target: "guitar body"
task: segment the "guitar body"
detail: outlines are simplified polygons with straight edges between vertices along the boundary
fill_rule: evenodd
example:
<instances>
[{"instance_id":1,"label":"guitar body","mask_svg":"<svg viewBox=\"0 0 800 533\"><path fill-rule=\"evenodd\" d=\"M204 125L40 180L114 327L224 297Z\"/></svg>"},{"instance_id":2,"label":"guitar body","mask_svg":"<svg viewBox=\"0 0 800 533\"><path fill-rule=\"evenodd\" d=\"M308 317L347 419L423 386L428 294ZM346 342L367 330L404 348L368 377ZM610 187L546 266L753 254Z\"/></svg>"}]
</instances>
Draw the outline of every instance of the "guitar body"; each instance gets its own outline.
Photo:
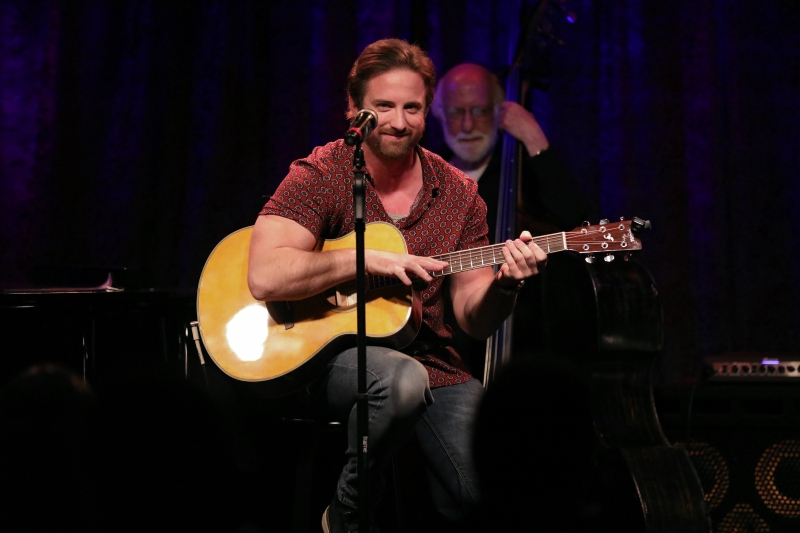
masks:
<instances>
[{"instance_id":1,"label":"guitar body","mask_svg":"<svg viewBox=\"0 0 800 533\"><path fill-rule=\"evenodd\" d=\"M221 370L235 379L261 383L260 392L266 396L278 396L296 391L320 375L331 357L356 344L357 326L356 285L354 281L346 283L309 298L288 302L261 302L252 297L247 282L251 226L237 231L223 239L212 252L203 269L198 288L197 313L201 336L209 355ZM399 350L412 343L422 323L422 302L415 292L391 277L369 275L366 306L366 334L370 344L385 346ZM646 222L634 217L634 220L579 227L571 231L535 237L533 241L548 253L571 250L581 253L607 253L632 251L642 248L636 233ZM503 243L442 254L435 257L449 264L444 270L429 273L436 277L504 263ZM408 253L403 235L393 225L383 222L366 224L364 238L365 248L403 254ZM355 247L355 232L339 238L323 241L317 251L322 253Z\"/></svg>"},{"instance_id":2,"label":"guitar body","mask_svg":"<svg viewBox=\"0 0 800 533\"><path fill-rule=\"evenodd\" d=\"M303 300L288 302L260 302L251 295L247 282L249 249L252 226L234 232L219 243L212 252L202 272L198 288L197 311L202 340L211 358L223 372L238 380L259 383L260 393L267 396L278 396L296 391L318 377L332 356L356 344L357 320L354 282ZM419 330L422 319L421 302L411 289L400 283L368 290L366 305L366 328L370 344L400 349L411 343ZM405 242L401 233L391 224L379 222L367 224L364 236L366 248L407 254ZM319 249L319 253L355 247L355 233L343 237L324 241Z\"/></svg>"}]
</instances>

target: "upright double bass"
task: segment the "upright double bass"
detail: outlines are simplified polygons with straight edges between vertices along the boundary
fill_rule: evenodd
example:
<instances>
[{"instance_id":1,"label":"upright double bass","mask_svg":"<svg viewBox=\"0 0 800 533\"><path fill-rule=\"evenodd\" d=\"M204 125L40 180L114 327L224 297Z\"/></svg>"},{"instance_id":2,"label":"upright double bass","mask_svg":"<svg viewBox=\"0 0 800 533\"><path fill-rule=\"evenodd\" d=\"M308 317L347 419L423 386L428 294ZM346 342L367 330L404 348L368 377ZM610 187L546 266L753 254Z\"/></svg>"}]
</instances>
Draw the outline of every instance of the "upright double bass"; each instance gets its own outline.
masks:
<instances>
[{"instance_id":1,"label":"upright double bass","mask_svg":"<svg viewBox=\"0 0 800 533\"><path fill-rule=\"evenodd\" d=\"M589 379L591 420L597 441L591 462L596 466L587 475L592 500L616 521L616 530L646 533L710 533L711 525L700 482L685 449L671 445L662 432L652 397L652 372L663 348L662 316L658 290L648 270L634 259L616 260L613 254L584 257L559 253L542 276L541 316L538 324L527 330L541 334L543 353L573 361ZM517 238L518 212L522 206L521 195L522 145L506 132L503 139L500 187L495 243ZM540 26L549 7L547 0L541 0L525 20L523 34L514 37L505 99L525 105L524 98L531 84L531 54L541 53ZM492 392L491 385L500 369L511 360L513 316L509 316L487 344L483 384ZM633 230L637 234L650 227L649 222L634 217ZM553 427L544 427L540 438L544 440ZM602 220L600 226L620 223ZM523 424L535 421L519 420Z\"/></svg>"},{"instance_id":2,"label":"upright double bass","mask_svg":"<svg viewBox=\"0 0 800 533\"><path fill-rule=\"evenodd\" d=\"M534 70L532 64L537 54L542 52L544 47L536 36L546 34L541 28L544 17L548 10L548 0L540 0L536 6L524 19L521 33L518 27L512 27L510 39L510 66L506 83L506 100L525 105L525 96L532 85ZM517 237L517 213L521 207L521 170L522 152L524 148L518 140L508 133L504 133L502 141L500 182L498 198L498 207L494 242L501 243ZM495 378L499 369L510 360L513 340L513 313L501 325L492 337L487 341L484 367L483 383L486 389Z\"/></svg>"}]
</instances>

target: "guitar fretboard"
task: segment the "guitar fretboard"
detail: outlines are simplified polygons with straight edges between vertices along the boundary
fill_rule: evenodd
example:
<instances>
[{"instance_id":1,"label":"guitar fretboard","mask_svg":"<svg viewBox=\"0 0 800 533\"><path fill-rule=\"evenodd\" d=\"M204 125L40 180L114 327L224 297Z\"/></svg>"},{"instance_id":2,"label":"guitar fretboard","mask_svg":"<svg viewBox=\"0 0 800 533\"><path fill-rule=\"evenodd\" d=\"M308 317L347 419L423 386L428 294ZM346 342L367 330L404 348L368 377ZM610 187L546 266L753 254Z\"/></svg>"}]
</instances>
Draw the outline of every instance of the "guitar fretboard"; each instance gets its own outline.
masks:
<instances>
[{"instance_id":1,"label":"guitar fretboard","mask_svg":"<svg viewBox=\"0 0 800 533\"><path fill-rule=\"evenodd\" d=\"M451 274L505 263L505 258L502 251L506 243L503 243L435 256L432 258L447 262L449 266L440 271L431 272L432 277L439 277ZM567 249L565 233L561 232L532 238L532 241L549 254Z\"/></svg>"},{"instance_id":2,"label":"guitar fretboard","mask_svg":"<svg viewBox=\"0 0 800 533\"><path fill-rule=\"evenodd\" d=\"M456 273L505 263L505 258L502 253L505 243L492 245L439 255L432 258L447 262L449 266L440 271L429 272L434 278ZM547 253L559 252L567 249L566 236L565 232L551 234L535 237L531 240ZM395 285L399 283L399 279L389 276L375 276L369 275L369 287L373 289Z\"/></svg>"}]
</instances>

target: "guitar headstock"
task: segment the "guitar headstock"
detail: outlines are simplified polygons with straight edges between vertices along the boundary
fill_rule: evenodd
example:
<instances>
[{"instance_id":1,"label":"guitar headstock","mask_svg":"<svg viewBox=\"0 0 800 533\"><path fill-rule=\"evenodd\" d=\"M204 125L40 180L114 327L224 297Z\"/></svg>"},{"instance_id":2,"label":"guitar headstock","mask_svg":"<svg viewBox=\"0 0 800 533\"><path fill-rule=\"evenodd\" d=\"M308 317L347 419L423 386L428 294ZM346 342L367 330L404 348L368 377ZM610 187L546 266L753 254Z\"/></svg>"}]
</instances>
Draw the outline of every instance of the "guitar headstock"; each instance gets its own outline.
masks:
<instances>
[{"instance_id":1,"label":"guitar headstock","mask_svg":"<svg viewBox=\"0 0 800 533\"><path fill-rule=\"evenodd\" d=\"M622 220L615 222L602 219L598 225L585 225L565 233L566 248L584 254L589 254L586 259L589 263L594 262L594 254L605 254L604 261L609 262L614 260L614 252L631 252L642 248L641 240L638 235L642 230L651 228L650 222L634 216L633 220Z\"/></svg>"}]
</instances>

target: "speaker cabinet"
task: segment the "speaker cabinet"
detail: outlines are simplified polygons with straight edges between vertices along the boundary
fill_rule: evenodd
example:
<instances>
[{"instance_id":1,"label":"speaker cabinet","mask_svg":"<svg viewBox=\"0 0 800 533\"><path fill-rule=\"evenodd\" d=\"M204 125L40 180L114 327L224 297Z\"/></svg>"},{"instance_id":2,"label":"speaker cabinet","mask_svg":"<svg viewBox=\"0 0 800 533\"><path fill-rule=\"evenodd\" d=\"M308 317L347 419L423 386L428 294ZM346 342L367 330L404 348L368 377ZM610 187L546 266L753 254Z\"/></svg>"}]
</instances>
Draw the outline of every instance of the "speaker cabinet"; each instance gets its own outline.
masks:
<instances>
[{"instance_id":1,"label":"speaker cabinet","mask_svg":"<svg viewBox=\"0 0 800 533\"><path fill-rule=\"evenodd\" d=\"M797 413L800 402L800 384L765 382L719 383L709 382L693 388L654 391L659 418L665 434L673 445L685 447L699 476L715 533L753 532L757 533L800 532L800 418Z\"/></svg>"}]
</instances>

